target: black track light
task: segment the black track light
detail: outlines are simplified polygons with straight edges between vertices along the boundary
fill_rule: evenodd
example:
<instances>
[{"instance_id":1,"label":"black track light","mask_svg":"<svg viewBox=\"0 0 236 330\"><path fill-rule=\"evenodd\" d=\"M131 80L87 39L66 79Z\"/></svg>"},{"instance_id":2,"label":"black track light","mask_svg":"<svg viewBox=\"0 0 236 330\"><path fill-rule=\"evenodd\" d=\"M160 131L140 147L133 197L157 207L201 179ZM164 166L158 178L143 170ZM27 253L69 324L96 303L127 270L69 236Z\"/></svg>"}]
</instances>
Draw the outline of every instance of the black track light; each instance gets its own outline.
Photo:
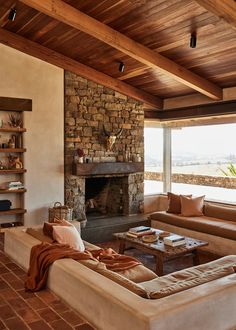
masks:
<instances>
[{"instance_id":1,"label":"black track light","mask_svg":"<svg viewBox=\"0 0 236 330\"><path fill-rule=\"evenodd\" d=\"M10 21L14 21L16 17L17 12L16 8L11 8L8 18Z\"/></svg>"},{"instance_id":2,"label":"black track light","mask_svg":"<svg viewBox=\"0 0 236 330\"><path fill-rule=\"evenodd\" d=\"M122 62L120 62L119 67L119 71L123 73L125 69L125 64Z\"/></svg>"},{"instance_id":3,"label":"black track light","mask_svg":"<svg viewBox=\"0 0 236 330\"><path fill-rule=\"evenodd\" d=\"M197 40L196 34L194 33L191 34L190 43L190 47L192 48L196 48Z\"/></svg>"}]
</instances>

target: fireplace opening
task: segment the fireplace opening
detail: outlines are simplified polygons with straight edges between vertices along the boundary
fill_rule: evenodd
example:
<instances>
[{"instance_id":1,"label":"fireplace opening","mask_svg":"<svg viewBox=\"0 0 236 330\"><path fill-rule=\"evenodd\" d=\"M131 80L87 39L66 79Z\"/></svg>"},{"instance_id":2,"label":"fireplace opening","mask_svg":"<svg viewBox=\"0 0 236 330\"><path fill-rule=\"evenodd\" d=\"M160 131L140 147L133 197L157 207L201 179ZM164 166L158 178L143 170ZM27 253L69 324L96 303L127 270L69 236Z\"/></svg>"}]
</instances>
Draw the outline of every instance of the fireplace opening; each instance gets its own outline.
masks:
<instances>
[{"instance_id":1,"label":"fireplace opening","mask_svg":"<svg viewBox=\"0 0 236 330\"><path fill-rule=\"evenodd\" d=\"M85 183L85 207L86 215L87 219L93 219L107 217L112 216L125 215L125 196L126 194L125 189L127 190L126 177L99 177L97 178L86 178Z\"/></svg>"}]
</instances>

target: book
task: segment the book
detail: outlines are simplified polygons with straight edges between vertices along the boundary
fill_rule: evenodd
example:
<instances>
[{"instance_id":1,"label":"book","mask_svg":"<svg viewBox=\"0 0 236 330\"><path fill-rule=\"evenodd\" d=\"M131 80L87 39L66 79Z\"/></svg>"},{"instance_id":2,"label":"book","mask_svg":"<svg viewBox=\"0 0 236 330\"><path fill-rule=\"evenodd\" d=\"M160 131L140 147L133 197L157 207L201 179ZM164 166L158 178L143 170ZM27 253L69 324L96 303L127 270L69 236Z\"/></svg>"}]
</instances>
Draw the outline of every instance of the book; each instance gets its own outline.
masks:
<instances>
[{"instance_id":1,"label":"book","mask_svg":"<svg viewBox=\"0 0 236 330\"><path fill-rule=\"evenodd\" d=\"M128 236L138 238L146 235L150 235L155 233L155 231L151 229L148 230L139 232L137 232L137 233L129 231L125 234Z\"/></svg>"},{"instance_id":2,"label":"book","mask_svg":"<svg viewBox=\"0 0 236 330\"><path fill-rule=\"evenodd\" d=\"M166 242L164 240L164 244L169 246L174 247L181 246L186 244L186 242L184 239L183 241L175 242L176 243Z\"/></svg>"},{"instance_id":3,"label":"book","mask_svg":"<svg viewBox=\"0 0 236 330\"><path fill-rule=\"evenodd\" d=\"M171 235L167 237L164 237L164 244L171 246L175 246L184 245L186 242L185 237L178 235Z\"/></svg>"},{"instance_id":4,"label":"book","mask_svg":"<svg viewBox=\"0 0 236 330\"><path fill-rule=\"evenodd\" d=\"M24 186L22 182L18 181L10 181L8 182L4 182L0 184L0 189L6 190L9 189L7 190L12 190L17 189L24 188Z\"/></svg>"},{"instance_id":5,"label":"book","mask_svg":"<svg viewBox=\"0 0 236 330\"><path fill-rule=\"evenodd\" d=\"M144 226L137 226L139 227L134 227L129 229L129 232L135 232L133 233L141 232L145 231L150 230L150 227Z\"/></svg>"}]
</instances>

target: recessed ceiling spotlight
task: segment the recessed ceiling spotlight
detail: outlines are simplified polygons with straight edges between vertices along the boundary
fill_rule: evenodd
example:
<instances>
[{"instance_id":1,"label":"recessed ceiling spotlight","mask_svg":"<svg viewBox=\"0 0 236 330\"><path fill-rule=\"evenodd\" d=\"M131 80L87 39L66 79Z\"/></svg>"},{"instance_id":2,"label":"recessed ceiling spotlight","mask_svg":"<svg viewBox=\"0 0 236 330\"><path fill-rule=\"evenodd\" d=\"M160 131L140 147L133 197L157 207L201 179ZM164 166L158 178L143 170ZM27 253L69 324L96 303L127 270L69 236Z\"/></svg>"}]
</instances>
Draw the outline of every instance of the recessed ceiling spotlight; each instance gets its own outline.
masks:
<instances>
[{"instance_id":1,"label":"recessed ceiling spotlight","mask_svg":"<svg viewBox=\"0 0 236 330\"><path fill-rule=\"evenodd\" d=\"M10 21L14 21L16 17L17 12L16 8L11 8L9 14L8 18Z\"/></svg>"},{"instance_id":2,"label":"recessed ceiling spotlight","mask_svg":"<svg viewBox=\"0 0 236 330\"><path fill-rule=\"evenodd\" d=\"M120 72L124 72L125 68L125 64L122 62L120 62L119 66L119 70Z\"/></svg>"},{"instance_id":3,"label":"recessed ceiling spotlight","mask_svg":"<svg viewBox=\"0 0 236 330\"><path fill-rule=\"evenodd\" d=\"M190 47L192 48L196 48L197 40L196 34L194 33L192 33L190 39Z\"/></svg>"}]
</instances>

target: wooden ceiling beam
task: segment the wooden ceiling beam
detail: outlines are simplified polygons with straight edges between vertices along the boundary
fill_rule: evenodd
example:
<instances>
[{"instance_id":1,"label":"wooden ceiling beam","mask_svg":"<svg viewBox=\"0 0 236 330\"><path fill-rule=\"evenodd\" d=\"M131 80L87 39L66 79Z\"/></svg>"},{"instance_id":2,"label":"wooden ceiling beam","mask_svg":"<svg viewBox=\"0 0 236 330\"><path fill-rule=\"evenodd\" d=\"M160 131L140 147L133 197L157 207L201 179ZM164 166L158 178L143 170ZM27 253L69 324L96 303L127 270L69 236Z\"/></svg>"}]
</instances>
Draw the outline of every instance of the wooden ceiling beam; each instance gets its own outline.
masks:
<instances>
[{"instance_id":1,"label":"wooden ceiling beam","mask_svg":"<svg viewBox=\"0 0 236 330\"><path fill-rule=\"evenodd\" d=\"M186 119L206 117L216 116L235 115L236 113L236 100L231 100L233 101L228 101L202 105L190 106L189 107L173 109L152 111L149 110L145 111L145 119L156 119L160 121L169 121Z\"/></svg>"},{"instance_id":2,"label":"wooden ceiling beam","mask_svg":"<svg viewBox=\"0 0 236 330\"><path fill-rule=\"evenodd\" d=\"M190 94L188 95L169 98L164 99L163 102L163 108L164 110L168 109L177 108L181 108L186 107L190 105L194 106L197 105L201 105L211 103L217 103L217 101L212 100L203 95L202 95L198 93L193 93L195 94ZM236 100L236 86L233 87L223 88L223 101Z\"/></svg>"},{"instance_id":3,"label":"wooden ceiling beam","mask_svg":"<svg viewBox=\"0 0 236 330\"><path fill-rule=\"evenodd\" d=\"M203 94L213 99L218 100L222 99L222 89L216 85L188 70L169 59L133 40L104 24L89 16L81 12L75 8L60 0L46 0L42 1L38 0L19 0L23 3L51 17L82 31L115 48L149 67L160 70L174 79Z\"/></svg>"},{"instance_id":4,"label":"wooden ceiling beam","mask_svg":"<svg viewBox=\"0 0 236 330\"><path fill-rule=\"evenodd\" d=\"M234 0L195 0L199 5L203 7L208 11L221 18L231 25L235 30L236 28L236 1Z\"/></svg>"},{"instance_id":5,"label":"wooden ceiling beam","mask_svg":"<svg viewBox=\"0 0 236 330\"><path fill-rule=\"evenodd\" d=\"M163 104L162 100L159 98L146 92L141 90L98 71L63 55L52 50L20 36L0 28L0 41L1 43L16 49L22 52L69 71L73 72L81 76L103 85L145 103L148 107L161 109Z\"/></svg>"}]
</instances>

